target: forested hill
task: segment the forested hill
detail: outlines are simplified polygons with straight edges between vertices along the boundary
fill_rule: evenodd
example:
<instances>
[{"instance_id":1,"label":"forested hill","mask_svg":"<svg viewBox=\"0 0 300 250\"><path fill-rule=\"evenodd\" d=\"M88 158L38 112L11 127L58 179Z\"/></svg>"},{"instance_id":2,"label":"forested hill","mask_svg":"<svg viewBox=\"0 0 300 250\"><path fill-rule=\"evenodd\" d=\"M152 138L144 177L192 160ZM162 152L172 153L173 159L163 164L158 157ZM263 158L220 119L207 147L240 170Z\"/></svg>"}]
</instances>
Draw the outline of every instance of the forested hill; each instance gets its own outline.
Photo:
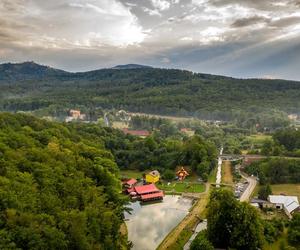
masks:
<instances>
[{"instance_id":1,"label":"forested hill","mask_svg":"<svg viewBox=\"0 0 300 250\"><path fill-rule=\"evenodd\" d=\"M300 82L277 80L249 79L237 79L226 77L194 73L187 71L171 69L160 69L147 67L107 69L78 73L70 73L31 63L22 64L6 64L0 65L0 110L12 111L21 110L31 110L44 109L54 113L64 108L81 107L123 108L132 111L177 115L196 115L204 118L212 115L221 119L231 118L233 114L250 111L255 112L265 111L269 109L276 109L288 112L299 112L300 106Z\"/></svg>"},{"instance_id":2,"label":"forested hill","mask_svg":"<svg viewBox=\"0 0 300 250\"><path fill-rule=\"evenodd\" d=\"M123 220L124 198L120 196L121 186L118 176L118 168L111 153L105 149L103 137L113 137L109 132L101 128L93 128L79 129L74 125L67 126L62 124L43 121L31 116L0 113L0 249L109 249L114 250L127 249L127 238L118 231ZM99 136L92 135L93 131Z\"/></svg>"}]
</instances>

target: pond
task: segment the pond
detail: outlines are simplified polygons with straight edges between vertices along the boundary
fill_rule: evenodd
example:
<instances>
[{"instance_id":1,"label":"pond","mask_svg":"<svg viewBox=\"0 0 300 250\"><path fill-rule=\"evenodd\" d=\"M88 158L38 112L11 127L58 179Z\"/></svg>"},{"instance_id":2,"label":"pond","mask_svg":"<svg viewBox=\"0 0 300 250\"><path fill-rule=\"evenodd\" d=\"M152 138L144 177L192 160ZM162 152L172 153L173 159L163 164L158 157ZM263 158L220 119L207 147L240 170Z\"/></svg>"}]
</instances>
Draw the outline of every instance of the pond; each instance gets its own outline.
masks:
<instances>
[{"instance_id":1,"label":"pond","mask_svg":"<svg viewBox=\"0 0 300 250\"><path fill-rule=\"evenodd\" d=\"M166 236L174 227L178 225L181 220L187 215L192 205L192 200L178 196L165 195L163 202L142 205L138 202L131 203L129 207L133 209L132 214L125 213L126 224L128 229L128 234L129 240L133 242L134 246L133 247L134 250L154 250L162 241Z\"/></svg>"}]
</instances>

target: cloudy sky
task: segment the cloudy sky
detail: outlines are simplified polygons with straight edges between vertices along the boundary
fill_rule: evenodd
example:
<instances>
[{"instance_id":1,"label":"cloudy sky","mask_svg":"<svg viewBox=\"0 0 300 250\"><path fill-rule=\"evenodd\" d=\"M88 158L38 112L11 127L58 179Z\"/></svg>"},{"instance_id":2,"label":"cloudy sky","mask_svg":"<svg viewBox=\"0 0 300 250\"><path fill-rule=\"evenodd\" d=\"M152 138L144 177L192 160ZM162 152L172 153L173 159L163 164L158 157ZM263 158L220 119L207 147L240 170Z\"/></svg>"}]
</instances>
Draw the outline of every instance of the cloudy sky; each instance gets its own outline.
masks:
<instances>
[{"instance_id":1,"label":"cloudy sky","mask_svg":"<svg viewBox=\"0 0 300 250\"><path fill-rule=\"evenodd\" d=\"M168 68L180 68L201 72L241 77L258 77L295 79L300 80L300 0L53 0L49 1L41 0L0 0L0 62L11 62L32 61L71 71L82 71L113 66L117 64L136 63Z\"/></svg>"}]
</instances>

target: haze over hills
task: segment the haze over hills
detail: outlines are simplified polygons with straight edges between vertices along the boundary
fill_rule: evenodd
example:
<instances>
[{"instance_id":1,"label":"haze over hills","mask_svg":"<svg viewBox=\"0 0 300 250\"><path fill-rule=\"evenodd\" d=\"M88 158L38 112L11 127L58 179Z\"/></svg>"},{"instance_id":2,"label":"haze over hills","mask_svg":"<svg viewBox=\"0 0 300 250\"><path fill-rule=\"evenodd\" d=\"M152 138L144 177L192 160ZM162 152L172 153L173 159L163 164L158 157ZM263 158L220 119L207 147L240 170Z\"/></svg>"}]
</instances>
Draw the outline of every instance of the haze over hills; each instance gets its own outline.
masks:
<instances>
[{"instance_id":1,"label":"haze over hills","mask_svg":"<svg viewBox=\"0 0 300 250\"><path fill-rule=\"evenodd\" d=\"M236 79L228 77L204 74L175 69L162 69L133 64L121 65L108 69L101 69L87 72L71 73L30 62L16 64L0 64L0 109L8 111L47 109L56 111L77 106L88 108L99 107L107 109L122 108L132 111L176 115L208 117L223 119L231 119L233 113L248 112L259 112L271 109L276 109L287 112L300 112L300 82L281 80L253 79Z\"/></svg>"},{"instance_id":2,"label":"haze over hills","mask_svg":"<svg viewBox=\"0 0 300 250\"><path fill-rule=\"evenodd\" d=\"M118 65L112 68L115 69L131 69L146 68L153 68L150 66L135 64L126 64L124 65Z\"/></svg>"}]
</instances>

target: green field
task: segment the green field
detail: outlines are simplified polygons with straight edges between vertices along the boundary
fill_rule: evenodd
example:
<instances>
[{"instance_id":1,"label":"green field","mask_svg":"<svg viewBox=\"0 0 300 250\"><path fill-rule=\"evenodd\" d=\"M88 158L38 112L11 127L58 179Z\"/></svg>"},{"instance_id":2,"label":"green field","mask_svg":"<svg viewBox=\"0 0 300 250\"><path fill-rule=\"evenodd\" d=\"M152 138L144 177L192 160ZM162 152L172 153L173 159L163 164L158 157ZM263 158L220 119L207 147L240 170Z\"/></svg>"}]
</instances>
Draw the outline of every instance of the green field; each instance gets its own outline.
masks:
<instances>
[{"instance_id":1,"label":"green field","mask_svg":"<svg viewBox=\"0 0 300 250\"><path fill-rule=\"evenodd\" d=\"M271 185L272 190L273 194L280 194L282 193L286 195L291 195L298 196L299 201L300 199L300 184L280 184L276 185Z\"/></svg>"},{"instance_id":2,"label":"green field","mask_svg":"<svg viewBox=\"0 0 300 250\"><path fill-rule=\"evenodd\" d=\"M272 136L263 134L254 134L256 135L251 135L246 137L247 139L253 143L261 143L265 141L267 139L272 139Z\"/></svg>"},{"instance_id":3,"label":"green field","mask_svg":"<svg viewBox=\"0 0 300 250\"><path fill-rule=\"evenodd\" d=\"M211 183L215 183L216 181L217 167L215 167L211 172L208 177L208 182Z\"/></svg>"},{"instance_id":4,"label":"green field","mask_svg":"<svg viewBox=\"0 0 300 250\"><path fill-rule=\"evenodd\" d=\"M299 201L300 199L300 184L274 184L276 185L271 185L271 187L273 194L277 195L282 194L296 196L298 196ZM252 195L257 196L258 191L259 187L258 185L255 189L254 194Z\"/></svg>"},{"instance_id":5,"label":"green field","mask_svg":"<svg viewBox=\"0 0 300 250\"><path fill-rule=\"evenodd\" d=\"M190 193L201 193L205 191L205 185L203 184L198 183L180 182L173 182L169 185L166 183L159 183L158 182L157 187L165 191L172 191L180 193L185 193L183 192Z\"/></svg>"},{"instance_id":6,"label":"green field","mask_svg":"<svg viewBox=\"0 0 300 250\"><path fill-rule=\"evenodd\" d=\"M146 173L150 171L146 171L142 172L137 170L121 170L120 172L120 176L123 178L133 178L137 179L138 178L142 178L144 173Z\"/></svg>"}]
</instances>

